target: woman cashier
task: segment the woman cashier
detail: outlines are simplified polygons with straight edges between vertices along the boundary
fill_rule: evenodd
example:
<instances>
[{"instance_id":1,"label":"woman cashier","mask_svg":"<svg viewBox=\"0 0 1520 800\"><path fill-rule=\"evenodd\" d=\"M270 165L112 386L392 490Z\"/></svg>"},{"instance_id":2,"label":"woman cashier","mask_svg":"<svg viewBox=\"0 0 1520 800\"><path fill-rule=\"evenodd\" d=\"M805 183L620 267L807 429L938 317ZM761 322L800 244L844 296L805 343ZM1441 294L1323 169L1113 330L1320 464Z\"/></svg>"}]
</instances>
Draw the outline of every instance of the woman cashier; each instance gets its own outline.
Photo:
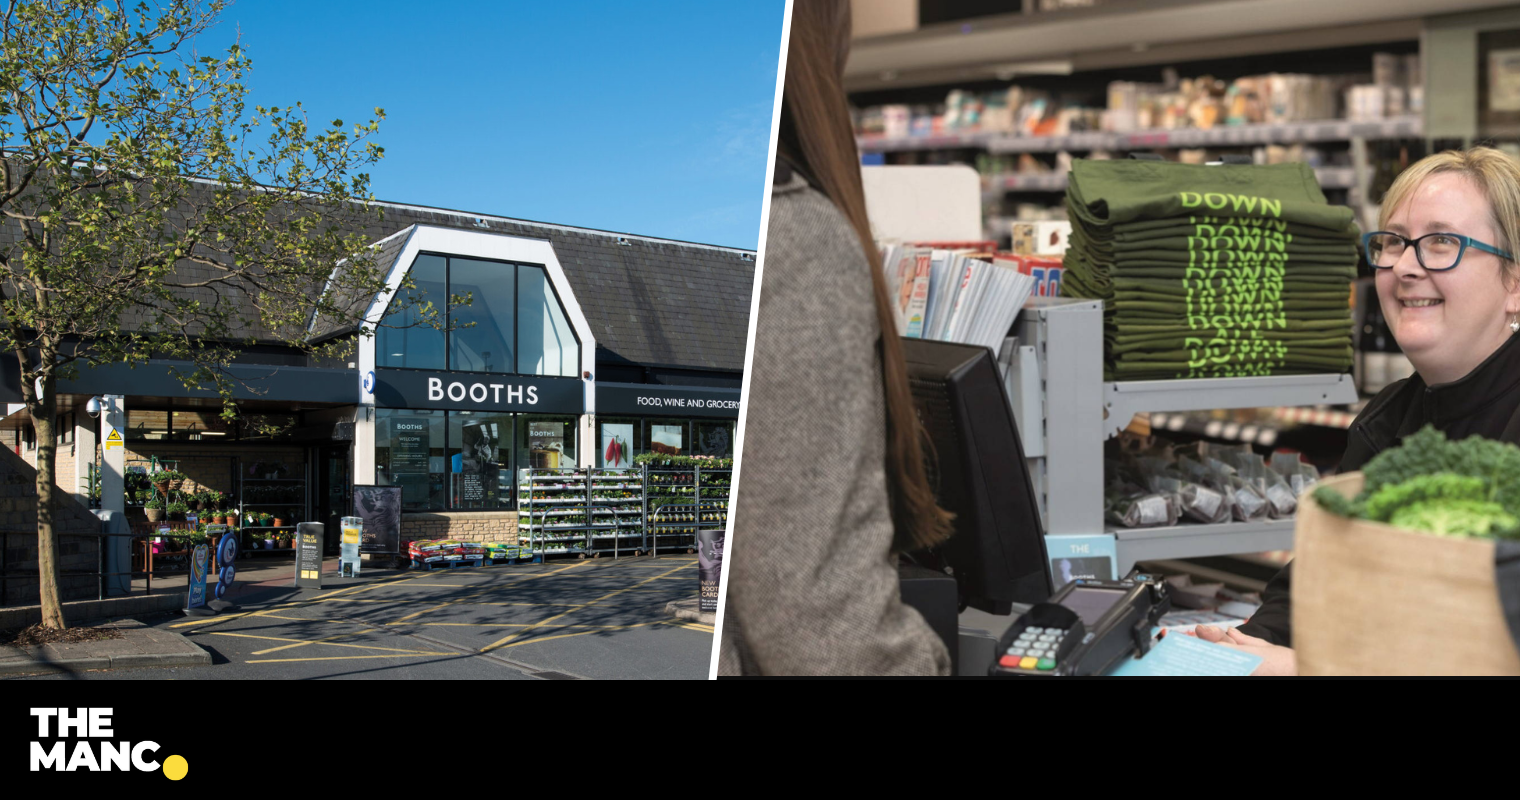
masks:
<instances>
[{"instance_id":1,"label":"woman cashier","mask_svg":"<svg viewBox=\"0 0 1520 800\"><path fill-rule=\"evenodd\" d=\"M1399 175L1384 198L1378 231L1363 235L1365 255L1375 269L1378 298L1394 337L1415 368L1414 377L1391 384L1378 394L1353 422L1339 471L1350 472L1429 423L1454 440L1476 435L1520 445L1520 336L1520 269L1511 253L1520 239L1520 164L1496 149L1481 147L1430 155ZM1232 632L1201 625L1194 633L1201 638L1263 657L1257 675L1297 674L1291 641L1291 563L1267 585L1262 608L1246 623Z\"/></svg>"}]
</instances>

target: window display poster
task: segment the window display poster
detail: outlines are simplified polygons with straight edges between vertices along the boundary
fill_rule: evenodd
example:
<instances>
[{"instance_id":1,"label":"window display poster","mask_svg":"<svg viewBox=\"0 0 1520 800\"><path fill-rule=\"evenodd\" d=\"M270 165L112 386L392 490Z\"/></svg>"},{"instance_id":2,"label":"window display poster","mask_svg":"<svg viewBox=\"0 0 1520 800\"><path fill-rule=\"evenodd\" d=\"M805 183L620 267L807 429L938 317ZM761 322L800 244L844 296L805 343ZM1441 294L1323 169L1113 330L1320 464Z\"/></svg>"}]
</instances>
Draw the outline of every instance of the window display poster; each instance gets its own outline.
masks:
<instances>
[{"instance_id":1,"label":"window display poster","mask_svg":"<svg viewBox=\"0 0 1520 800\"><path fill-rule=\"evenodd\" d=\"M681 455L683 450L685 425L666 425L650 424L650 451L670 455Z\"/></svg>"},{"instance_id":2,"label":"window display poster","mask_svg":"<svg viewBox=\"0 0 1520 800\"><path fill-rule=\"evenodd\" d=\"M1520 112L1520 48L1489 51L1489 78L1488 82L1489 98L1489 110L1503 112Z\"/></svg>"},{"instance_id":3,"label":"window display poster","mask_svg":"<svg viewBox=\"0 0 1520 800\"><path fill-rule=\"evenodd\" d=\"M427 473L429 469L430 422L427 418L399 417L392 420L392 434L390 467L392 475L398 475L404 473Z\"/></svg>"},{"instance_id":4,"label":"window display poster","mask_svg":"<svg viewBox=\"0 0 1520 800\"><path fill-rule=\"evenodd\" d=\"M695 431L694 454L718 457L728 457L732 455L731 431L729 425L695 425Z\"/></svg>"},{"instance_id":5,"label":"window display poster","mask_svg":"<svg viewBox=\"0 0 1520 800\"><path fill-rule=\"evenodd\" d=\"M631 466L633 451L633 424L620 424L608 423L601 425L602 441L600 449L602 462L600 466L604 468L627 468Z\"/></svg>"},{"instance_id":6,"label":"window display poster","mask_svg":"<svg viewBox=\"0 0 1520 800\"><path fill-rule=\"evenodd\" d=\"M496 455L498 445L497 438L492 432L493 425L472 421L464 424L461 428L461 471L466 474L486 472L497 464Z\"/></svg>"},{"instance_id":7,"label":"window display poster","mask_svg":"<svg viewBox=\"0 0 1520 800\"><path fill-rule=\"evenodd\" d=\"M530 456L530 465L535 468L560 468L562 457L566 450L565 434L566 424L562 422L529 422L527 432L528 445Z\"/></svg>"},{"instance_id":8,"label":"window display poster","mask_svg":"<svg viewBox=\"0 0 1520 800\"><path fill-rule=\"evenodd\" d=\"M362 521L360 551L364 553L398 553L400 549L401 487L393 486L357 485L353 489L356 514Z\"/></svg>"}]
</instances>

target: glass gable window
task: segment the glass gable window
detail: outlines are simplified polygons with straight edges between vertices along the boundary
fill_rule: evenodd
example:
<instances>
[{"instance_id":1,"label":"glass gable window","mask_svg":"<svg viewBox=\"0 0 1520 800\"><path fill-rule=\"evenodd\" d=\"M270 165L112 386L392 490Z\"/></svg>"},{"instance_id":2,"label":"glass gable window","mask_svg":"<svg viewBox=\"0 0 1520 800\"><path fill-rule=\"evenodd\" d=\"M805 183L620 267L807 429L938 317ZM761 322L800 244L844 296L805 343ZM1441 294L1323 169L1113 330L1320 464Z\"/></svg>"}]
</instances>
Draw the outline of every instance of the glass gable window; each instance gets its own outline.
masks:
<instances>
[{"instance_id":1,"label":"glass gable window","mask_svg":"<svg viewBox=\"0 0 1520 800\"><path fill-rule=\"evenodd\" d=\"M571 377L580 375L580 344L544 267L423 253L414 263L411 274L417 288L397 297L376 335L377 366L383 367ZM420 305L430 301L440 315L438 322L452 331L439 330L421 322ZM448 299L470 296L470 303L448 307ZM403 301L411 307L400 308Z\"/></svg>"},{"instance_id":2,"label":"glass gable window","mask_svg":"<svg viewBox=\"0 0 1520 800\"><path fill-rule=\"evenodd\" d=\"M387 314L376 334L376 364L381 367L445 370L446 336L444 331L421 322L421 305L430 300L439 316L434 322L443 325L447 311L447 258L423 254L413 264L410 274L415 284L415 290L399 290L392 304L395 310ZM406 301L410 308L400 308L401 301Z\"/></svg>"},{"instance_id":3,"label":"glass gable window","mask_svg":"<svg viewBox=\"0 0 1520 800\"><path fill-rule=\"evenodd\" d=\"M515 265L458 258L450 258L449 263L449 292L456 297L472 296L470 306L461 305L451 309L450 360L449 368L457 371L505 373L514 371L514 344L515 274L518 270Z\"/></svg>"},{"instance_id":4,"label":"glass gable window","mask_svg":"<svg viewBox=\"0 0 1520 800\"><path fill-rule=\"evenodd\" d=\"M524 374L573 377L579 375L579 346L568 320L556 296L544 268L524 266L519 268L517 317L519 352L517 373Z\"/></svg>"}]
</instances>

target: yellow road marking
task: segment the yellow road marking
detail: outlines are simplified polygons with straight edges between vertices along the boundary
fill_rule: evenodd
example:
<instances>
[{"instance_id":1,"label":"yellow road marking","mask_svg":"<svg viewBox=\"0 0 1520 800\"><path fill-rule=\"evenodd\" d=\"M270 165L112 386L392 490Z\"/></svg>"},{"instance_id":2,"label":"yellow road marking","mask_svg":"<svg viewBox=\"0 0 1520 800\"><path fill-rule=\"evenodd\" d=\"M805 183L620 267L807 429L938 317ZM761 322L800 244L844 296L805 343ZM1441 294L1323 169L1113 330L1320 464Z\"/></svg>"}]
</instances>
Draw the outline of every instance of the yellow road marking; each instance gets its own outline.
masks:
<instances>
[{"instance_id":1,"label":"yellow road marking","mask_svg":"<svg viewBox=\"0 0 1520 800\"><path fill-rule=\"evenodd\" d=\"M339 643L326 640L303 640L280 637L260 636L226 632L213 632L212 635L216 635L269 640L276 641L293 642L299 645L316 644L363 649L373 649L391 652L410 653L429 652L405 649L389 648L376 646ZM354 634L341 634L327 639L341 636Z\"/></svg>"},{"instance_id":2,"label":"yellow road marking","mask_svg":"<svg viewBox=\"0 0 1520 800\"><path fill-rule=\"evenodd\" d=\"M267 613L258 615L262 618L266 618L295 621L332 623L337 624L363 624L356 621L350 620L323 618L306 618L282 616Z\"/></svg>"},{"instance_id":3,"label":"yellow road marking","mask_svg":"<svg viewBox=\"0 0 1520 800\"><path fill-rule=\"evenodd\" d=\"M525 628L536 627L541 627L543 623L428 623L412 623L416 625L428 626L473 627L521 627ZM569 624L567 625L555 625L554 628L580 628L614 630L619 630L635 626L629 625L608 625L604 626L596 625ZM639 623L641 625L650 623Z\"/></svg>"},{"instance_id":4,"label":"yellow road marking","mask_svg":"<svg viewBox=\"0 0 1520 800\"><path fill-rule=\"evenodd\" d=\"M302 602L276 604L267 609L239 612L231 614L219 615L214 618L196 620L173 624L167 627L175 628L199 625L204 627L239 618L251 616L264 616L272 611L300 607Z\"/></svg>"},{"instance_id":5,"label":"yellow road marking","mask_svg":"<svg viewBox=\"0 0 1520 800\"><path fill-rule=\"evenodd\" d=\"M400 623L450 605L460 604L466 600L485 595L487 593L483 592L462 598L458 598L441 603L435 606L412 613L401 618L390 624ZM581 565L578 563L553 571L525 577L523 581L563 572Z\"/></svg>"},{"instance_id":6,"label":"yellow road marking","mask_svg":"<svg viewBox=\"0 0 1520 800\"><path fill-rule=\"evenodd\" d=\"M438 656L460 655L456 653L422 651L400 653L393 655L375 655L332 657L293 658L283 659L268 659L250 660L244 663L279 663L313 661L369 659L407 657Z\"/></svg>"},{"instance_id":7,"label":"yellow road marking","mask_svg":"<svg viewBox=\"0 0 1520 800\"><path fill-rule=\"evenodd\" d=\"M499 648L503 649L512 647L535 644L556 639L582 636L599 632L595 630L589 630L574 633L532 638L506 644L493 645L492 648ZM665 624L664 621L659 621L626 626L623 630L654 625Z\"/></svg>"},{"instance_id":8,"label":"yellow road marking","mask_svg":"<svg viewBox=\"0 0 1520 800\"><path fill-rule=\"evenodd\" d=\"M659 580L668 574L684 567L678 567L660 575L648 578L637 583L632 586L617 590L596 599L577 608L574 608L543 621L534 627L544 626L568 614L585 607L589 606L623 593L654 580ZM512 640L535 629L531 627L522 631L515 633L482 648L481 653L509 645ZM571 635L582 635L580 634L567 634ZM534 641L542 641L541 638Z\"/></svg>"}]
</instances>

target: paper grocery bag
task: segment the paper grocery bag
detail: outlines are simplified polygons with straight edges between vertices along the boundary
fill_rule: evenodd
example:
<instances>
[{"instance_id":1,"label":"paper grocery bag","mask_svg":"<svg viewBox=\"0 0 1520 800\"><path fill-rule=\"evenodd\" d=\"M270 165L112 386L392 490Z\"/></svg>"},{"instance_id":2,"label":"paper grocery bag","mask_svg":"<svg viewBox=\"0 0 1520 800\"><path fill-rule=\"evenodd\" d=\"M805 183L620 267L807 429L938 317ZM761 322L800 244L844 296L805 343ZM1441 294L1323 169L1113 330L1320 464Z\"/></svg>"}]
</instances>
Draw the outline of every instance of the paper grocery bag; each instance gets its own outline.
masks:
<instances>
[{"instance_id":1,"label":"paper grocery bag","mask_svg":"<svg viewBox=\"0 0 1520 800\"><path fill-rule=\"evenodd\" d=\"M1381 523L1343 518L1323 510L1307 495L1300 501L1295 532L1292 599L1294 642L1300 675L1520 675L1520 657L1503 613L1495 576L1495 542L1488 540L1450 538L1400 530ZM1364 476L1358 472L1323 481L1349 497L1361 491Z\"/></svg>"}]
</instances>

